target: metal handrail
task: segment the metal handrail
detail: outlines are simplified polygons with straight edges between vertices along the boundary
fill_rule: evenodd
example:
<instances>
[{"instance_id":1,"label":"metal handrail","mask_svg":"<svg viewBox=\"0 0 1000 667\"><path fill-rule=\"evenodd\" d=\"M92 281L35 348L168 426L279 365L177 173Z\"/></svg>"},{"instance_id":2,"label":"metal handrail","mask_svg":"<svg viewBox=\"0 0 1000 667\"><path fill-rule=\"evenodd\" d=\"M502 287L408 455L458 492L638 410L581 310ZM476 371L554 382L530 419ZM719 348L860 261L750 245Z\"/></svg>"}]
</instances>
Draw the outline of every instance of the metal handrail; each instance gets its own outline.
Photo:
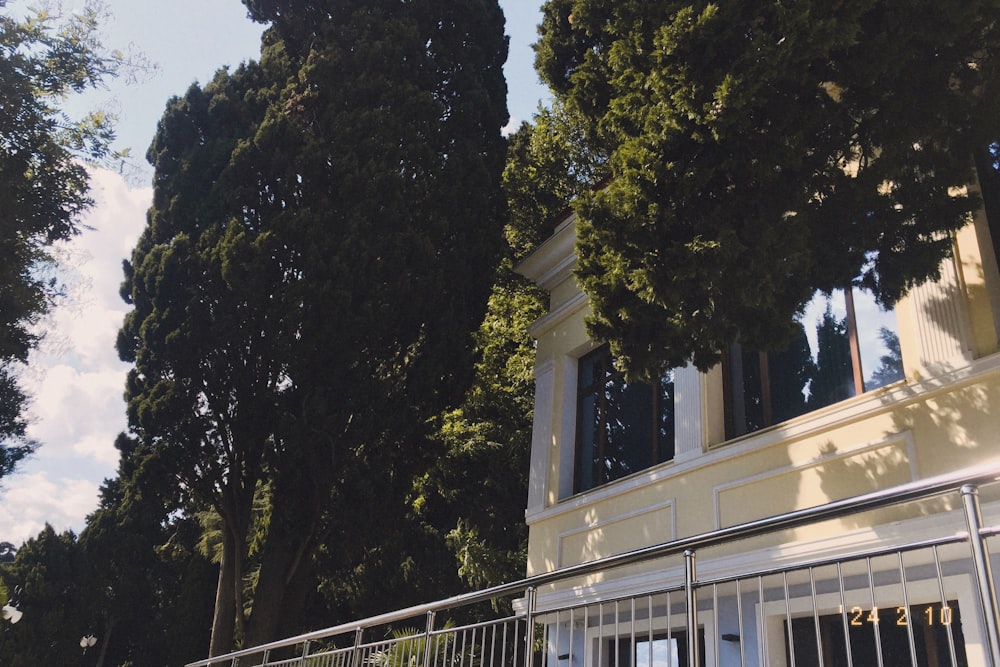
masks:
<instances>
[{"instance_id":1,"label":"metal handrail","mask_svg":"<svg viewBox=\"0 0 1000 667\"><path fill-rule=\"evenodd\" d=\"M292 646L370 627L383 625L439 611L496 599L561 581L662 557L681 554L722 544L895 505L930 498L970 486L978 486L1000 481L1000 457L977 466L865 494L806 508L637 549L527 577L516 581L427 603L417 605L248 648L190 663L186 667L206 667L229 660Z\"/></svg>"}]
</instances>

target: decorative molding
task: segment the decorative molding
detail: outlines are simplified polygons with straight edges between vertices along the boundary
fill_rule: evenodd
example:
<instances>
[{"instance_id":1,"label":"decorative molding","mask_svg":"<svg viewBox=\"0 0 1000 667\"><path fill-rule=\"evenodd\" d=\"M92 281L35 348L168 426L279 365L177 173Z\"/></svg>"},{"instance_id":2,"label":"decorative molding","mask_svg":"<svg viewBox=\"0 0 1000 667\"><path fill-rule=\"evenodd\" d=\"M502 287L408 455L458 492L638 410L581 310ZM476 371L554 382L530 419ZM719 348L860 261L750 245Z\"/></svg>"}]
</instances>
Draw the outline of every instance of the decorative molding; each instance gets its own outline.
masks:
<instances>
[{"instance_id":1,"label":"decorative molding","mask_svg":"<svg viewBox=\"0 0 1000 667\"><path fill-rule=\"evenodd\" d=\"M547 291L551 292L552 288L571 275L572 267L576 264L575 247L575 224L578 216L574 212L560 223L552 235L515 268L516 272L528 278Z\"/></svg>"},{"instance_id":2,"label":"decorative molding","mask_svg":"<svg viewBox=\"0 0 1000 667\"><path fill-rule=\"evenodd\" d=\"M573 513L593 504L604 502L672 478L678 478L699 469L759 452L769 447L778 446L790 440L807 438L833 429L838 426L866 419L950 392L1000 374L1000 353L996 353L924 380L906 383L902 382L854 397L770 428L716 445L699 457L683 461L665 462L634 475L568 498L539 512L527 514L529 525Z\"/></svg>"},{"instance_id":3,"label":"decorative molding","mask_svg":"<svg viewBox=\"0 0 1000 667\"><path fill-rule=\"evenodd\" d=\"M640 517L664 511L668 512L670 524L669 535L662 541L672 541L677 538L676 515L676 503L673 498L659 503L616 515L582 526L560 532L557 537L557 548L556 559L557 567L566 567L564 545L569 539L604 529L613 525L631 521ZM659 542L654 542L650 544L639 544L631 545L629 549L641 548ZM569 564L575 564L582 561L578 559ZM603 554L609 556L615 554Z\"/></svg>"},{"instance_id":4,"label":"decorative molding","mask_svg":"<svg viewBox=\"0 0 1000 667\"><path fill-rule=\"evenodd\" d=\"M740 522L724 522L722 515L722 497L725 493L785 476L795 475L799 477L806 471L841 461L846 461L855 457L902 445L906 452L905 460L908 468L908 483L920 479L916 464L916 450L912 435L908 430L852 449L823 454L805 462L771 469L765 472L730 481L713 487L715 530ZM764 518L775 511L772 504L769 512L758 518ZM895 486L899 481L887 480L890 486ZM826 498L824 502L837 500L841 498ZM797 503L795 509L804 507Z\"/></svg>"},{"instance_id":5,"label":"decorative molding","mask_svg":"<svg viewBox=\"0 0 1000 667\"><path fill-rule=\"evenodd\" d=\"M589 306L589 298L584 292L579 292L575 295L561 304L555 309L535 321L529 328L529 334L538 339L546 335L553 329L580 311Z\"/></svg>"}]
</instances>

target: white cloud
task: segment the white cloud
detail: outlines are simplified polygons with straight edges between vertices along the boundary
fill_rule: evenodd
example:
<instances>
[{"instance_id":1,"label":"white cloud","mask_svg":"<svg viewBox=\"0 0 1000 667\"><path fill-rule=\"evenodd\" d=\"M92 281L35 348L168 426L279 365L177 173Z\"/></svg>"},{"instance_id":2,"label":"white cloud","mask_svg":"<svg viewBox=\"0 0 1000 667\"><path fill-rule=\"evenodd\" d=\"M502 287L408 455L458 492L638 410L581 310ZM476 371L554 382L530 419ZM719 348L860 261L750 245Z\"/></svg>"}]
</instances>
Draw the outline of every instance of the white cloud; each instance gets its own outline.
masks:
<instances>
[{"instance_id":1,"label":"white cloud","mask_svg":"<svg viewBox=\"0 0 1000 667\"><path fill-rule=\"evenodd\" d=\"M49 522L58 533L70 529L78 533L84 524L85 516L96 509L98 497L98 484L90 480L77 478L52 478L43 471L30 474L20 474L4 480L3 501L0 505L0 541L9 541L17 545L31 537L35 537Z\"/></svg>"},{"instance_id":2,"label":"white cloud","mask_svg":"<svg viewBox=\"0 0 1000 667\"><path fill-rule=\"evenodd\" d=\"M29 433L42 447L11 476L0 481L0 541L20 542L37 534L47 520L58 530L82 530L85 516L96 509L99 484L116 472L118 454L113 445L116 437L126 427L125 408L122 396L128 366L119 360L113 343L128 307L117 294L122 277L122 260L129 255L145 223L145 214L151 199L151 188L130 189L122 177L106 170L92 171L92 194L96 204L83 221L87 229L59 250L69 293L44 323L46 338L37 354L33 355L22 383L32 398Z\"/></svg>"}]
</instances>

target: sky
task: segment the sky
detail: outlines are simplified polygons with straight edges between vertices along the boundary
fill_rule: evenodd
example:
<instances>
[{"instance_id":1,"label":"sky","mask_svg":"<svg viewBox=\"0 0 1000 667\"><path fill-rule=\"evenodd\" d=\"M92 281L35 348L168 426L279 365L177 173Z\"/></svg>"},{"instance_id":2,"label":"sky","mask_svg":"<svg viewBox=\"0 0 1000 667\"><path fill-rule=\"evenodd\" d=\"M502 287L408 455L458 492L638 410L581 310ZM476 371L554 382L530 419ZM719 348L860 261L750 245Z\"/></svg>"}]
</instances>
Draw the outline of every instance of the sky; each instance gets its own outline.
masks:
<instances>
[{"instance_id":1,"label":"sky","mask_svg":"<svg viewBox=\"0 0 1000 667\"><path fill-rule=\"evenodd\" d=\"M91 184L95 204L82 221L87 229L59 250L69 291L44 323L45 337L21 381L31 398L29 436L41 444L36 453L0 482L0 540L18 544L38 534L48 522L57 531L82 531L87 515L97 509L99 486L117 471L116 435L126 430L125 406L122 397L128 366L118 360L113 343L128 307L118 295L123 260L129 256L142 229L153 192L149 185L152 172L143 159L168 98L183 94L192 83L207 83L221 66L235 66L258 55L261 26L250 21L240 0L104 0L108 15L104 23L104 44L110 48L143 54L156 68L139 73L137 82L114 81L106 90L92 91L69 105L71 110L103 108L119 114L117 149L130 148L136 165L124 173L95 169ZM541 0L501 0L511 41L506 69L511 128L531 117L548 93L534 73L532 44L537 38ZM19 17L38 0L10 0L3 12ZM64 10L82 6L84 0L63 0Z\"/></svg>"}]
</instances>

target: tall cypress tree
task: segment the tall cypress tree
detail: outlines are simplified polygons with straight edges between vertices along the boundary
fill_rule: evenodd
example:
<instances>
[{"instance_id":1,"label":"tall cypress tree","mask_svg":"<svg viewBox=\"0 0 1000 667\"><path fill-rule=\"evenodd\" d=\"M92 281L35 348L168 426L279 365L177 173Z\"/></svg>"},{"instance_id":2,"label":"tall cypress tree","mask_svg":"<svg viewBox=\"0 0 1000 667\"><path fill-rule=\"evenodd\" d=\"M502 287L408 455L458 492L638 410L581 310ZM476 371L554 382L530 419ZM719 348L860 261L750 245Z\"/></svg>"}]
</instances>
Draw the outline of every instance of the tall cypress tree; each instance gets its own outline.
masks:
<instances>
[{"instance_id":1,"label":"tall cypress tree","mask_svg":"<svg viewBox=\"0 0 1000 667\"><path fill-rule=\"evenodd\" d=\"M254 17L274 22L265 39L260 78L252 65L170 104L150 155L156 167L156 191L150 226L128 268L126 291L137 306L120 339L124 356L137 362L129 384L131 422L144 441L157 445L191 495L219 509L230 490L240 498L224 525L246 515L257 483L267 484L271 507L250 535L246 522L232 526L231 563L245 562L252 547L258 567L242 641L252 645L303 627L300 612L316 582L314 556L322 546L344 567L357 567L404 515L413 474L426 464L425 438L430 417L460 399L471 378L472 333L482 319L502 240L504 209L500 183L505 147L500 131L507 119L502 68L506 53L502 14L495 1L413 3L355 1L247 3ZM225 592L240 587L239 574L223 561L217 610L212 652L228 650L244 607Z\"/></svg>"}]
</instances>

